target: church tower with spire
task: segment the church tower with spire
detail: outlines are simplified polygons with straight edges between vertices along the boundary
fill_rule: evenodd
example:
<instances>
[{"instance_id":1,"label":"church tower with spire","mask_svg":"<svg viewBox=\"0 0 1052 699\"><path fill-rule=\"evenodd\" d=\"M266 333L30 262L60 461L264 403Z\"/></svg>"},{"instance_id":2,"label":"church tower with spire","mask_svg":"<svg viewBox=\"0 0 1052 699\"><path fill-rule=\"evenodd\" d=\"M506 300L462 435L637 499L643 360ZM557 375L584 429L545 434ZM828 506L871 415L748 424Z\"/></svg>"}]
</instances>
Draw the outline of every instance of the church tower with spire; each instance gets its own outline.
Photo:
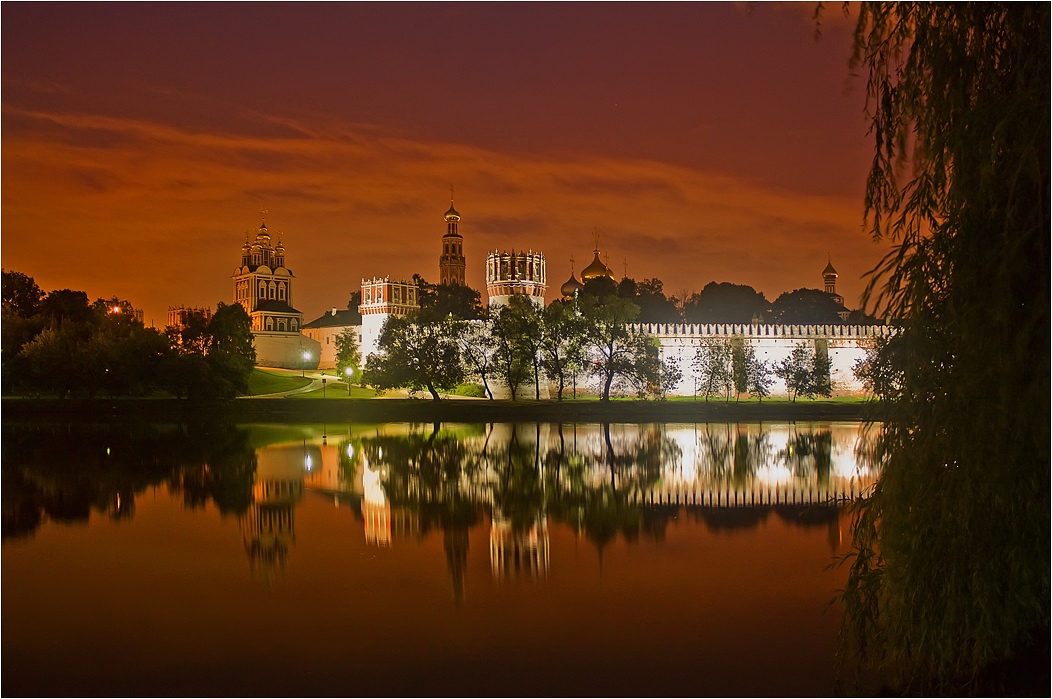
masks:
<instances>
[{"instance_id":1,"label":"church tower with spire","mask_svg":"<svg viewBox=\"0 0 1052 699\"><path fill-rule=\"evenodd\" d=\"M453 206L452 187L450 207L444 215L447 226L442 241L442 253L440 257L440 284L465 286L466 261L463 253L463 239L458 230L460 215Z\"/></svg>"}]
</instances>

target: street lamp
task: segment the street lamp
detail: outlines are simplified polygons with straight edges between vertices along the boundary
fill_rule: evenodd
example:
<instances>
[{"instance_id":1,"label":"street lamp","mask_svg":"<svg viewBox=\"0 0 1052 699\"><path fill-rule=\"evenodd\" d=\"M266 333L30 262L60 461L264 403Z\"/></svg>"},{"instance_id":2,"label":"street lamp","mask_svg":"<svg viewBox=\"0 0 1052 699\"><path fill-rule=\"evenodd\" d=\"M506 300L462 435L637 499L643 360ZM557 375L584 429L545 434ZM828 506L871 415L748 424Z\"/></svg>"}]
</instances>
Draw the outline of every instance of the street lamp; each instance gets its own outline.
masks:
<instances>
[{"instance_id":1,"label":"street lamp","mask_svg":"<svg viewBox=\"0 0 1052 699\"><path fill-rule=\"evenodd\" d=\"M351 378L353 374L353 368L349 366L346 367L344 372L346 377L347 392L349 398L351 391Z\"/></svg>"},{"instance_id":2,"label":"street lamp","mask_svg":"<svg viewBox=\"0 0 1052 699\"><path fill-rule=\"evenodd\" d=\"M305 350L302 354L303 363L303 367L301 369L301 377L305 377L305 369L307 364L310 360L311 356L310 352Z\"/></svg>"}]
</instances>

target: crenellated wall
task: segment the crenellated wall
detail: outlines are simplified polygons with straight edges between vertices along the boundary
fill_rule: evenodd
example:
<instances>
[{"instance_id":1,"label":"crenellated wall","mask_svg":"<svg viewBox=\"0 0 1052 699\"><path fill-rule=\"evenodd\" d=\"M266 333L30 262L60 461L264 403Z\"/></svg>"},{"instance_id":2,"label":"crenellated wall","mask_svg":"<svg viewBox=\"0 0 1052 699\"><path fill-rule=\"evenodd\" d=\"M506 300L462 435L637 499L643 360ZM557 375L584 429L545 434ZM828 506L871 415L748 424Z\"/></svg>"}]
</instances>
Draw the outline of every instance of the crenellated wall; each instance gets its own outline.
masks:
<instances>
[{"instance_id":1,"label":"crenellated wall","mask_svg":"<svg viewBox=\"0 0 1052 699\"><path fill-rule=\"evenodd\" d=\"M631 328L657 338L660 344L662 359L677 359L684 377L673 391L673 395L694 395L696 390L691 365L698 347L703 340L728 339L738 336L753 346L757 360L766 361L771 368L790 356L796 344L805 343L814 350L816 340L827 341L833 396L864 395L865 389L852 370L856 362L864 357L877 338L891 336L895 331L894 327L883 325L767 325L711 324L635 324ZM773 376L774 382L770 391L775 397L788 394L784 381Z\"/></svg>"}]
</instances>

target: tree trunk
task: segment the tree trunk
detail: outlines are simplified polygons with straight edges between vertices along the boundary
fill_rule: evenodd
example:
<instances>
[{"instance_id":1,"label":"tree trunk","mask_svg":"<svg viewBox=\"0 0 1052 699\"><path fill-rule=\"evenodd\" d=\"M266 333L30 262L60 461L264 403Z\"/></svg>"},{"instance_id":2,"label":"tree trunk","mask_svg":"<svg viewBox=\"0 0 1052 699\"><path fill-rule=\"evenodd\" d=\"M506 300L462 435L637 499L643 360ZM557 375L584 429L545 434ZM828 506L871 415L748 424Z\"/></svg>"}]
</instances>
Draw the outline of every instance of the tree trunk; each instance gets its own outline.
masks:
<instances>
[{"instance_id":1,"label":"tree trunk","mask_svg":"<svg viewBox=\"0 0 1052 699\"><path fill-rule=\"evenodd\" d=\"M440 400L440 395L432 384L428 383L426 386L428 390L431 394L433 398L433 400L438 401Z\"/></svg>"}]
</instances>

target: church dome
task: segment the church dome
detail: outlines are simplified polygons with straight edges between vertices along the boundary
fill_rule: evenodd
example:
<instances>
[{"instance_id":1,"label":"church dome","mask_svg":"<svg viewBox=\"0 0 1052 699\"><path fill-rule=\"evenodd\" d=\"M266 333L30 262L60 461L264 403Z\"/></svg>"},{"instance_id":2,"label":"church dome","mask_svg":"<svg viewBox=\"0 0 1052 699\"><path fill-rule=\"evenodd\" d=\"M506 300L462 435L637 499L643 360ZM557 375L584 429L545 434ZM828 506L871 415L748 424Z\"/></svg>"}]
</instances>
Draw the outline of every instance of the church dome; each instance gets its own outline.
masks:
<instances>
[{"instance_id":1,"label":"church dome","mask_svg":"<svg viewBox=\"0 0 1052 699\"><path fill-rule=\"evenodd\" d=\"M572 297L576 292L581 290L584 286L572 273L570 277L561 287L560 290L561 295L566 298Z\"/></svg>"},{"instance_id":2,"label":"church dome","mask_svg":"<svg viewBox=\"0 0 1052 699\"><path fill-rule=\"evenodd\" d=\"M830 275L839 275L835 269L832 265L830 260L823 272L823 276Z\"/></svg>"},{"instance_id":3,"label":"church dome","mask_svg":"<svg viewBox=\"0 0 1052 699\"><path fill-rule=\"evenodd\" d=\"M460 220L460 215L455 208L451 199L451 204L448 210L444 215L445 220L451 222Z\"/></svg>"},{"instance_id":4,"label":"church dome","mask_svg":"<svg viewBox=\"0 0 1052 699\"><path fill-rule=\"evenodd\" d=\"M615 278L609 268L599 259L599 251L595 249L593 261L587 267L582 270L582 281L586 282L594 278L605 276L611 279Z\"/></svg>"}]
</instances>

